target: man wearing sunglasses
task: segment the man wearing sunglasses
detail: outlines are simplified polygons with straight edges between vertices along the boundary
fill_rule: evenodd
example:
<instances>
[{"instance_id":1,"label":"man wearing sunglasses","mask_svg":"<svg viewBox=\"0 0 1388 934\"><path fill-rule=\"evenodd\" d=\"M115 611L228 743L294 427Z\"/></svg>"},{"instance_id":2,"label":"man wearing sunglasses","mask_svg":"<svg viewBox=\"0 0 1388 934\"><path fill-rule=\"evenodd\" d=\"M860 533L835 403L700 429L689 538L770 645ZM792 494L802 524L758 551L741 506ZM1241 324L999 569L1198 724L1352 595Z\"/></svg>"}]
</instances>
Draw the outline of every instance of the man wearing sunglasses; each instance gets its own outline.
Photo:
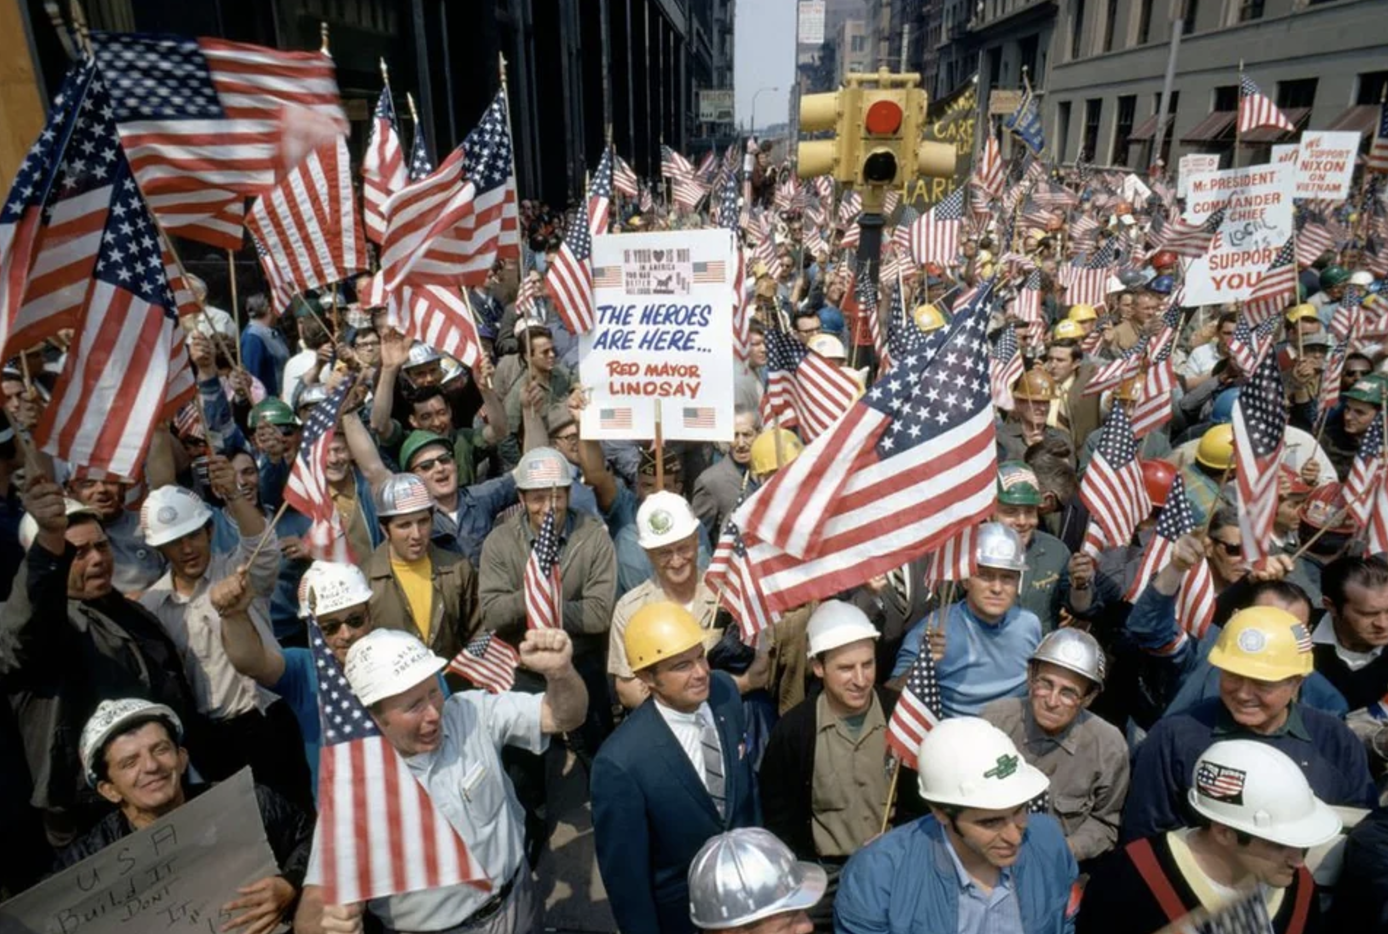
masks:
<instances>
[{"instance_id":1,"label":"man wearing sunglasses","mask_svg":"<svg viewBox=\"0 0 1388 934\"><path fill-rule=\"evenodd\" d=\"M461 486L455 450L444 436L424 431L415 431L408 436L401 449L400 464L408 471L423 480L434 502L432 542L440 548L465 555L476 567L480 561L482 544L499 514L517 501L515 479L510 473L479 483Z\"/></svg>"}]
</instances>

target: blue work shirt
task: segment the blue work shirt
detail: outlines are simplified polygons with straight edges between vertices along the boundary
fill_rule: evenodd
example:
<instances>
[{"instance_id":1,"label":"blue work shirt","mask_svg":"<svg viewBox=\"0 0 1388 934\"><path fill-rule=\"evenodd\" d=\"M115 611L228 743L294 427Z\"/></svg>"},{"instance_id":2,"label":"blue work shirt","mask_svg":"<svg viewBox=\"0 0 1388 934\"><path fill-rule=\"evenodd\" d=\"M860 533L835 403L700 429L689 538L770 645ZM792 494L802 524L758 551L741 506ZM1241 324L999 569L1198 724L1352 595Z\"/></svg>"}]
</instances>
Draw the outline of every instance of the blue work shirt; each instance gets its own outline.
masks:
<instances>
[{"instance_id":1,"label":"blue work shirt","mask_svg":"<svg viewBox=\"0 0 1388 934\"><path fill-rule=\"evenodd\" d=\"M946 834L943 843L955 867L959 888L958 934L1025 934L1015 891L1015 882L1011 867L1001 869L998 882L989 893L968 874Z\"/></svg>"},{"instance_id":2,"label":"blue work shirt","mask_svg":"<svg viewBox=\"0 0 1388 934\"><path fill-rule=\"evenodd\" d=\"M964 600L949 607L945 623L945 656L935 663L945 716L977 716L988 703L1006 697L1020 697L1026 694L1028 661L1041 639L1041 622L1034 613L1014 606L996 623L984 622L972 612ZM892 672L893 678L906 674L918 656L926 625L938 625L938 613L931 613L911 627L905 637Z\"/></svg>"},{"instance_id":3,"label":"blue work shirt","mask_svg":"<svg viewBox=\"0 0 1388 934\"><path fill-rule=\"evenodd\" d=\"M443 549L465 555L475 568L479 567L483 541L494 527L498 514L518 501L514 477L508 472L499 477L475 484L458 488L458 511L455 517L436 507L433 514L432 543Z\"/></svg>"}]
</instances>

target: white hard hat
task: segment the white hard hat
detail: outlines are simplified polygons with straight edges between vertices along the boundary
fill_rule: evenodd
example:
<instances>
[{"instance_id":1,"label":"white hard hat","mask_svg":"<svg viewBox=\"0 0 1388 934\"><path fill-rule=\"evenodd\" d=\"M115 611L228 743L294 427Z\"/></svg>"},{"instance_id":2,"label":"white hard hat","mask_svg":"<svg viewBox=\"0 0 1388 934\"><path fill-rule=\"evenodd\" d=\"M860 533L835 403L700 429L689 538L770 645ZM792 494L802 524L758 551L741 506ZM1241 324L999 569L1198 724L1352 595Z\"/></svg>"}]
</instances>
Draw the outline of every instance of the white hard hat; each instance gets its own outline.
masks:
<instances>
[{"instance_id":1,"label":"white hard hat","mask_svg":"<svg viewBox=\"0 0 1388 934\"><path fill-rule=\"evenodd\" d=\"M84 726L79 741L79 756L88 783L94 788L98 781L95 766L96 756L101 753L108 739L136 721L156 718L166 720L172 729L174 742L181 743L183 727L180 720L172 709L164 705L137 698L102 701Z\"/></svg>"},{"instance_id":2,"label":"white hard hat","mask_svg":"<svg viewBox=\"0 0 1388 934\"><path fill-rule=\"evenodd\" d=\"M680 495L665 491L658 491L646 497L637 512L637 540L642 549L655 549L684 540L696 532L699 525L698 520L688 502Z\"/></svg>"},{"instance_id":3,"label":"white hard hat","mask_svg":"<svg viewBox=\"0 0 1388 934\"><path fill-rule=\"evenodd\" d=\"M550 447L535 447L524 453L513 474L518 490L548 489L552 487L568 487L572 485L572 473L569 463L562 453Z\"/></svg>"},{"instance_id":4,"label":"white hard hat","mask_svg":"<svg viewBox=\"0 0 1388 934\"><path fill-rule=\"evenodd\" d=\"M398 630L377 628L352 645L347 656L344 674L357 698L367 706L410 689L435 675L447 666L447 660L433 654L415 635Z\"/></svg>"},{"instance_id":5,"label":"white hard hat","mask_svg":"<svg viewBox=\"0 0 1388 934\"><path fill-rule=\"evenodd\" d=\"M26 513L21 519L17 535L21 548L27 552L38 533L38 524L31 514ZM100 516L99 511L77 500L65 497L65 514L69 519L74 516L81 515Z\"/></svg>"},{"instance_id":6,"label":"white hard hat","mask_svg":"<svg viewBox=\"0 0 1388 934\"><path fill-rule=\"evenodd\" d=\"M918 754L919 792L928 803L992 810L1014 808L1032 800L1047 789L1049 781L1046 775L1023 759L1010 738L987 721L976 717L957 717L944 720L926 733Z\"/></svg>"},{"instance_id":7,"label":"white hard hat","mask_svg":"<svg viewBox=\"0 0 1388 934\"><path fill-rule=\"evenodd\" d=\"M808 343L809 349L827 358L846 358L846 351L841 340L834 335L821 333L813 336Z\"/></svg>"},{"instance_id":8,"label":"white hard hat","mask_svg":"<svg viewBox=\"0 0 1388 934\"><path fill-rule=\"evenodd\" d=\"M141 509L141 527L147 544L154 547L166 544L198 530L212 520L213 514L208 504L190 490L168 484L149 493Z\"/></svg>"},{"instance_id":9,"label":"white hard hat","mask_svg":"<svg viewBox=\"0 0 1388 934\"><path fill-rule=\"evenodd\" d=\"M1283 846L1310 848L1326 842L1340 832L1343 824L1335 812L1315 796L1302 770L1290 757L1268 744L1253 740L1227 740L1212 744L1197 760L1188 797L1189 804L1199 814L1212 821Z\"/></svg>"},{"instance_id":10,"label":"white hard hat","mask_svg":"<svg viewBox=\"0 0 1388 934\"><path fill-rule=\"evenodd\" d=\"M343 563L315 560L304 575L299 586L300 616L322 616L367 603L372 598L372 592L364 574L357 566Z\"/></svg>"},{"instance_id":11,"label":"white hard hat","mask_svg":"<svg viewBox=\"0 0 1388 934\"><path fill-rule=\"evenodd\" d=\"M979 528L975 555L977 566L998 568L1016 571L1024 571L1026 567L1025 549L1017 532L1009 527L997 522L983 523Z\"/></svg>"},{"instance_id":12,"label":"white hard hat","mask_svg":"<svg viewBox=\"0 0 1388 934\"><path fill-rule=\"evenodd\" d=\"M858 641L878 638L880 634L863 611L852 604L839 600L828 600L820 603L807 622L808 655L813 657L833 649Z\"/></svg>"},{"instance_id":13,"label":"white hard hat","mask_svg":"<svg viewBox=\"0 0 1388 934\"><path fill-rule=\"evenodd\" d=\"M1348 283L1355 286L1366 287L1372 285L1374 278L1372 273L1366 270L1357 270L1352 272L1349 278Z\"/></svg>"}]
</instances>

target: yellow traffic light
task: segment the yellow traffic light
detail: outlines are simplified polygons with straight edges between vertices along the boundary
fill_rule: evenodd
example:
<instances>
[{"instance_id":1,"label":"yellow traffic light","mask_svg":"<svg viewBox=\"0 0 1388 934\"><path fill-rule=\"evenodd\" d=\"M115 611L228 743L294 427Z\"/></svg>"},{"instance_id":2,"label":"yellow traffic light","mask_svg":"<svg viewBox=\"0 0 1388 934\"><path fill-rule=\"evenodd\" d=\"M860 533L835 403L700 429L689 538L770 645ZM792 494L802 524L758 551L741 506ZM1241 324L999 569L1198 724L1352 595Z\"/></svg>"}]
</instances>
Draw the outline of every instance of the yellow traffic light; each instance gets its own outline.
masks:
<instances>
[{"instance_id":1,"label":"yellow traffic light","mask_svg":"<svg viewBox=\"0 0 1388 934\"><path fill-rule=\"evenodd\" d=\"M801 141L797 145L797 174L804 179L827 174L844 183L853 182L855 167L854 155L856 139L849 129L855 119L858 91L856 87L845 87L839 91L801 96L799 126L802 132L818 132L834 130L834 139Z\"/></svg>"},{"instance_id":2,"label":"yellow traffic light","mask_svg":"<svg viewBox=\"0 0 1388 934\"><path fill-rule=\"evenodd\" d=\"M859 120L857 130L860 136L858 167L855 183L862 186L899 184L899 173L911 164L904 157L907 125L907 90L903 88L861 89Z\"/></svg>"},{"instance_id":3,"label":"yellow traffic light","mask_svg":"<svg viewBox=\"0 0 1388 934\"><path fill-rule=\"evenodd\" d=\"M913 88L908 91L908 102L906 110L907 126L903 133L904 140L916 141L915 151L911 152L909 146L903 150L903 156L909 163L907 173L909 178L922 177L950 177L956 172L956 148L950 144L935 142L920 142L920 138L925 129L925 119L928 101L927 93L921 88Z\"/></svg>"}]
</instances>

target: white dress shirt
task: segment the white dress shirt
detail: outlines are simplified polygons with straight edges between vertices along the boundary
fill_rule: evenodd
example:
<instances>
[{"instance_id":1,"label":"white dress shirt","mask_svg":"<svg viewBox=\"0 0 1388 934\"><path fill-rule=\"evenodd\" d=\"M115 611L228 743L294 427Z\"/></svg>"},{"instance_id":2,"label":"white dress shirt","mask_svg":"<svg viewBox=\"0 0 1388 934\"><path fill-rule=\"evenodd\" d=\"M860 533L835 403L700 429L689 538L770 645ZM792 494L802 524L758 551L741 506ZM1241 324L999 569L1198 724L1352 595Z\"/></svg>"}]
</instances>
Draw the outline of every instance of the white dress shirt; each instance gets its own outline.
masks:
<instances>
[{"instance_id":1,"label":"white dress shirt","mask_svg":"<svg viewBox=\"0 0 1388 934\"><path fill-rule=\"evenodd\" d=\"M703 702L694 713L684 713L664 705L657 698L655 702L657 710L670 728L702 783L707 787L707 779L702 748L702 732L706 724L717 726L707 702Z\"/></svg>"}]
</instances>

